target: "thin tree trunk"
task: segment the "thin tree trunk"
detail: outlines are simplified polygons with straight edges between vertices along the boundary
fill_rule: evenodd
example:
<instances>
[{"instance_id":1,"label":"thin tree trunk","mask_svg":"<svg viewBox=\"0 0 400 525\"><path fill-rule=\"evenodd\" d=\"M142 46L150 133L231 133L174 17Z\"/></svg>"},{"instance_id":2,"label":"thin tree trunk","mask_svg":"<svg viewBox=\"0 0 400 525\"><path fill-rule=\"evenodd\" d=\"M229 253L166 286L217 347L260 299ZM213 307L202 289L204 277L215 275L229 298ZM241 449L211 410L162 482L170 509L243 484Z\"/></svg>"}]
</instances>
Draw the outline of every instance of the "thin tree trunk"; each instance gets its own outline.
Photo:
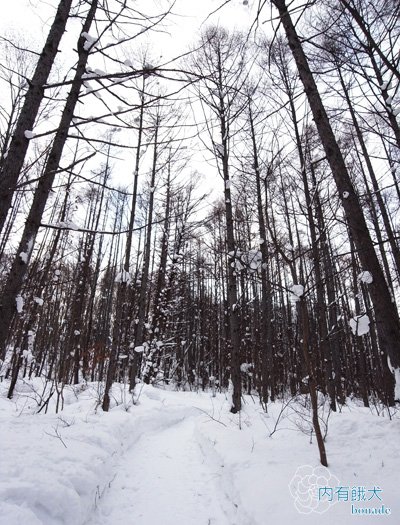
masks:
<instances>
[{"instance_id":1,"label":"thin tree trunk","mask_svg":"<svg viewBox=\"0 0 400 525\"><path fill-rule=\"evenodd\" d=\"M315 371L312 364L309 352L310 337L309 330L309 317L307 309L307 305L304 297L301 297L299 302L300 304L300 310L302 330L302 348L304 357L308 372L308 383L310 394L312 409L312 420L320 455L320 461L323 466L328 467L327 457L324 443L319 423L318 406L318 398L317 385L315 375Z\"/></svg>"},{"instance_id":2,"label":"thin tree trunk","mask_svg":"<svg viewBox=\"0 0 400 525\"><path fill-rule=\"evenodd\" d=\"M104 411L109 411L110 399L109 392L114 381L118 356L123 336L123 332L127 324L127 292L128 284L127 280L130 279L130 263L134 223L136 214L137 194L139 177L140 159L142 142L144 109L144 91L145 83L143 78L143 84L140 96L141 100L136 148L133 191L132 195L131 208L127 238L125 248L124 261L123 266L124 276L118 284L115 311L115 316L113 326L111 351L102 406Z\"/></svg>"},{"instance_id":3,"label":"thin tree trunk","mask_svg":"<svg viewBox=\"0 0 400 525\"><path fill-rule=\"evenodd\" d=\"M135 338L135 347L143 346L144 338L144 328L146 312L146 299L148 291L149 272L150 266L151 243L154 201L155 185L155 179L157 170L158 154L158 136L160 123L158 116L155 125L153 161L150 186L150 193L148 215L148 219L146 231L146 241L144 251L144 257L138 308L137 320ZM131 370L130 385L130 391L133 392L136 384L136 380L139 374L142 352L138 352L134 351Z\"/></svg>"},{"instance_id":4,"label":"thin tree trunk","mask_svg":"<svg viewBox=\"0 0 400 525\"><path fill-rule=\"evenodd\" d=\"M262 198L260 171L252 110L251 103L249 99L249 119L253 152L253 161L256 180L257 202L258 221L260 240L260 249L262 257L261 264L261 306L262 310L261 325L261 356L262 378L262 399L264 403L268 403L269 393L269 386L271 390L271 400L274 401L275 397L274 387L273 362L271 333L272 302L267 247L267 238Z\"/></svg>"}]
</instances>

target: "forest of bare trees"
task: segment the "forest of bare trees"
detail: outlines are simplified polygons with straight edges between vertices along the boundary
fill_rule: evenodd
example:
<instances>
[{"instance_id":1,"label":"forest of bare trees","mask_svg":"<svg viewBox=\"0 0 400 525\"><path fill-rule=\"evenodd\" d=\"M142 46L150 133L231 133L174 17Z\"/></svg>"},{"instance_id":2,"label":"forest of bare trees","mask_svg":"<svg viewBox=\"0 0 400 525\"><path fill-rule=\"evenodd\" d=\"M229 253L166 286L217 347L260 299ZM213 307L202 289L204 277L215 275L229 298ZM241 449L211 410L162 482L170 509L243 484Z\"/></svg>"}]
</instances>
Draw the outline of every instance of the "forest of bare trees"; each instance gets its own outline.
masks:
<instances>
[{"instance_id":1,"label":"forest of bare trees","mask_svg":"<svg viewBox=\"0 0 400 525\"><path fill-rule=\"evenodd\" d=\"M395 379L400 367L399 280L400 276L399 209L400 187L400 5L394 0L260 1L251 28L241 31L205 23L191 45L172 61L163 61L141 37L163 31L175 14L172 2L143 13L130 1L60 0L42 50L6 34L1 39L0 93L0 328L1 380L10 380L8 394L11 400L17 382L33 375L46 378L61 410L63 385L92 381L102 385L102 408L108 411L113 382L128 382L133 393L139 381L182 389L232 389L232 412L240 412L242 392L258 396L263 405L287 395L310 394L317 440L319 395L328 400L333 411L349 397L360 398L366 407L375 399L390 407L395 404ZM74 32L75 46L62 62L57 56L66 30ZM220 6L223 12L243 8L232 1Z\"/></svg>"}]
</instances>

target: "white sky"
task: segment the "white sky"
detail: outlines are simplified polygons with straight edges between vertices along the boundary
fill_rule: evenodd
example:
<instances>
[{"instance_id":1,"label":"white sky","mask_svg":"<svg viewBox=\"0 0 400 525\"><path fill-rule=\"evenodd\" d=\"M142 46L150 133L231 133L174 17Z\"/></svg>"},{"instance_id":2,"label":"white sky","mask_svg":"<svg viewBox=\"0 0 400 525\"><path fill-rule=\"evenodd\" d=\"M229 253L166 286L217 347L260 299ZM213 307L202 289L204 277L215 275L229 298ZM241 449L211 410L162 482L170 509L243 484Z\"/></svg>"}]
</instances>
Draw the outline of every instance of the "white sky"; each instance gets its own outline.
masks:
<instances>
[{"instance_id":1,"label":"white sky","mask_svg":"<svg viewBox=\"0 0 400 525\"><path fill-rule=\"evenodd\" d=\"M6 31L14 30L34 39L39 44L45 39L52 19L52 14L58 4L58 0L13 0L4 4L1 9L0 26L1 35ZM224 0L176 0L173 11L176 16L169 18L169 28L172 33L168 36L153 35L154 42L161 41L164 45L168 42L168 47L172 49L182 48L195 39L202 24L210 13L220 6ZM230 28L247 28L254 19L254 10L258 4L258 0L250 0L249 5L245 6L242 0L231 0L231 2L220 10L209 19L206 23L219 23ZM136 6L140 6L146 13L146 5L151 7L155 12L159 11L158 6L162 6L163 0L130 0Z\"/></svg>"},{"instance_id":2,"label":"white sky","mask_svg":"<svg viewBox=\"0 0 400 525\"><path fill-rule=\"evenodd\" d=\"M149 42L156 59L162 55L161 63L185 52L197 41L201 31L207 24L219 24L230 29L247 30L254 20L254 11L258 4L258 0L250 0L248 5L243 5L243 0L233 0L209 18L211 13L224 3L224 0L176 0L173 11L164 24L164 31L150 32L141 43ZM2 7L0 21L0 34L15 33L16 40L20 34L26 45L40 51L46 38L59 0L13 0ZM205 174L204 191L212 189L215 194L212 198L223 195L223 185L215 169L205 162L202 154L197 153L191 161L191 168ZM62 39L61 48L62 52L58 57L65 67L73 64L77 56L69 51L75 47L81 21L73 20L67 27L67 32ZM132 183L132 169L135 150L122 150L116 155L124 159L119 163L113 179L115 184L127 185ZM147 14L150 10L154 13L162 12L169 0L129 0L129 4ZM104 159L96 156L90 167L97 167ZM50 129L58 124L56 120L52 122L48 121L41 125ZM104 68L102 64L89 61L90 66ZM132 49L139 45L139 40L133 40ZM40 132L46 131L42 127L34 130ZM132 134L133 146L136 140ZM205 155L210 158L209 152Z\"/></svg>"}]
</instances>

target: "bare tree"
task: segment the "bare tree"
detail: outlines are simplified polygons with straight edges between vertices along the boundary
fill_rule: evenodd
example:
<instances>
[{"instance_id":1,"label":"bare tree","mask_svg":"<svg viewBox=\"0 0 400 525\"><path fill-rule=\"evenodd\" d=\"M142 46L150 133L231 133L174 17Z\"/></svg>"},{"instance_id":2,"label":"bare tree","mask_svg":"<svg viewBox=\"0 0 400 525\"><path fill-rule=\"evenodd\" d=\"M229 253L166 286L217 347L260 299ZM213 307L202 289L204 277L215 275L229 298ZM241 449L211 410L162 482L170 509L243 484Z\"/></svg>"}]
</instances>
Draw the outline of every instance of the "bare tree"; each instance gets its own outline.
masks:
<instances>
[{"instance_id":1,"label":"bare tree","mask_svg":"<svg viewBox=\"0 0 400 525\"><path fill-rule=\"evenodd\" d=\"M400 368L400 324L396 307L392 300L385 278L374 248L358 197L352 182L340 148L334 134L306 56L300 39L290 16L285 0L271 0L277 9L306 94L324 150L332 172L352 236L364 269L369 269L373 276L373 281L370 286L370 292L373 304L380 346L390 358L392 365L396 368Z\"/></svg>"},{"instance_id":2,"label":"bare tree","mask_svg":"<svg viewBox=\"0 0 400 525\"><path fill-rule=\"evenodd\" d=\"M218 134L214 134L214 128L210 125L208 129L212 143L212 151L217 163L217 168L224 182L224 191L226 230L226 246L228 254L227 291L231 348L231 376L233 387L232 412L238 412L241 408L241 389L239 317L239 307L235 258L237 247L235 240L230 168L230 150L233 134L233 126L240 113L245 109L247 102L242 100L239 96L246 77L244 72L245 54L245 46L244 41L239 34L229 35L226 30L211 26L202 36L201 45L193 60L194 70L201 78L199 86L203 87L204 91L200 90L199 95L202 106L208 109L217 125ZM205 119L209 118L205 112Z\"/></svg>"},{"instance_id":3,"label":"bare tree","mask_svg":"<svg viewBox=\"0 0 400 525\"><path fill-rule=\"evenodd\" d=\"M59 45L71 12L72 0L60 0L55 17L47 37L46 42L37 62L35 71L29 83L22 108L15 126L14 132L7 151L7 156L2 155L0 166L0 232L2 231L8 213L29 145L30 137L27 133L31 133L44 96L45 86L59 49Z\"/></svg>"}]
</instances>

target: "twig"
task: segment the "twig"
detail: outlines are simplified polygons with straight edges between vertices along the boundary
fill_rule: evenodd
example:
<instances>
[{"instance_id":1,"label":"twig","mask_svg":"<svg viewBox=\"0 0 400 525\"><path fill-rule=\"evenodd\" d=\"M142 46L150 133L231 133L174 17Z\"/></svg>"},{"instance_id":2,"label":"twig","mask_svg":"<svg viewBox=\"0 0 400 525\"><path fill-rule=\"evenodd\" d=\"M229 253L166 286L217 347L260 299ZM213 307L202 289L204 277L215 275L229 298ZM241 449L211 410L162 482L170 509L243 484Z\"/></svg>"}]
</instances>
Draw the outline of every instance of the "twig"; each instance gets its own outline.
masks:
<instances>
[{"instance_id":1,"label":"twig","mask_svg":"<svg viewBox=\"0 0 400 525\"><path fill-rule=\"evenodd\" d=\"M227 427L227 425L221 421L215 418L210 414L204 410L198 407L193 407L207 415L209 418L216 422L217 422L225 427Z\"/></svg>"},{"instance_id":2,"label":"twig","mask_svg":"<svg viewBox=\"0 0 400 525\"><path fill-rule=\"evenodd\" d=\"M55 436L49 433L46 432L44 433L52 437L57 437L61 441L65 448L67 448L67 446L63 440L59 432L57 427L53 427L54 433L55 431Z\"/></svg>"}]
</instances>

